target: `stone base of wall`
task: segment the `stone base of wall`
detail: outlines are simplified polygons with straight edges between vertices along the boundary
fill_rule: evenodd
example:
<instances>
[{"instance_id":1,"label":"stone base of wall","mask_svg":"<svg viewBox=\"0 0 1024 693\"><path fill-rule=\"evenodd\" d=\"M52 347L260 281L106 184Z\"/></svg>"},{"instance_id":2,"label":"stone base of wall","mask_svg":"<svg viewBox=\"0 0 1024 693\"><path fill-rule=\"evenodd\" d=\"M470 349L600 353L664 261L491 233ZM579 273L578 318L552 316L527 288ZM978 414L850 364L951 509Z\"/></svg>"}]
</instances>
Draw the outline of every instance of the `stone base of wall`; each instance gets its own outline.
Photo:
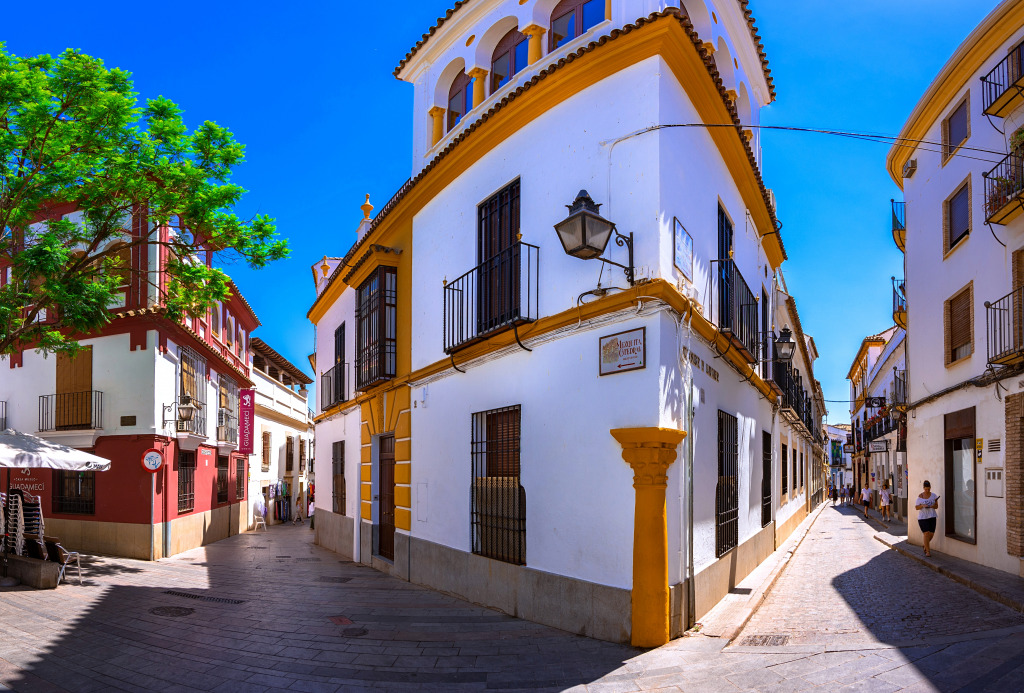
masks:
<instances>
[{"instance_id":1,"label":"stone base of wall","mask_svg":"<svg viewBox=\"0 0 1024 693\"><path fill-rule=\"evenodd\" d=\"M802 506L789 518L780 525L775 535L775 547L781 545L793 533L803 520L807 517L808 513L806 507Z\"/></svg>"},{"instance_id":2,"label":"stone base of wall","mask_svg":"<svg viewBox=\"0 0 1024 693\"><path fill-rule=\"evenodd\" d=\"M389 575L410 581L410 536L400 531L395 531L394 548L394 560L390 560L374 553L373 549L377 544L377 536L378 526L363 520L360 524L360 550L361 562Z\"/></svg>"},{"instance_id":3,"label":"stone base of wall","mask_svg":"<svg viewBox=\"0 0 1024 693\"><path fill-rule=\"evenodd\" d=\"M690 622L689 618L688 589L688 581L681 582L670 586L670 639L680 638L687 629Z\"/></svg>"},{"instance_id":4,"label":"stone base of wall","mask_svg":"<svg viewBox=\"0 0 1024 693\"><path fill-rule=\"evenodd\" d=\"M49 589L56 588L60 569L57 563L38 559L13 555L8 555L6 576L16 578L24 585L39 589ZM77 569L72 565L68 569L77 581Z\"/></svg>"},{"instance_id":5,"label":"stone base of wall","mask_svg":"<svg viewBox=\"0 0 1024 693\"><path fill-rule=\"evenodd\" d=\"M314 520L314 543L336 553L348 560L354 560L353 554L355 525L355 518L338 514L322 509L316 509Z\"/></svg>"},{"instance_id":6,"label":"stone base of wall","mask_svg":"<svg viewBox=\"0 0 1024 693\"><path fill-rule=\"evenodd\" d=\"M694 576L694 618L698 620L716 605L741 581L771 554L776 548L776 528L773 521L752 537L710 565L706 567ZM806 511L802 509L783 524L783 531L789 526L788 533L792 533L802 517L806 516Z\"/></svg>"}]
</instances>

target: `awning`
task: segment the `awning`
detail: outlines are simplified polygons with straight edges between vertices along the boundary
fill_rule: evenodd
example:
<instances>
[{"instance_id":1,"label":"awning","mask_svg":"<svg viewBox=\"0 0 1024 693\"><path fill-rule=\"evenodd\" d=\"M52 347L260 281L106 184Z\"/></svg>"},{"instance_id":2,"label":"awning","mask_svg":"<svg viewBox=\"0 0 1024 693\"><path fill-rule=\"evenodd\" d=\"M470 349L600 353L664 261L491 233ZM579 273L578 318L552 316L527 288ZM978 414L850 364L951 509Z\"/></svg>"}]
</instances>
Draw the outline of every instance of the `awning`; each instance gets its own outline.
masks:
<instances>
[{"instance_id":1,"label":"awning","mask_svg":"<svg viewBox=\"0 0 1024 693\"><path fill-rule=\"evenodd\" d=\"M0 468L46 468L73 471L108 471L111 464L110 460L73 448L62 445L36 436L8 429L0 433Z\"/></svg>"}]
</instances>

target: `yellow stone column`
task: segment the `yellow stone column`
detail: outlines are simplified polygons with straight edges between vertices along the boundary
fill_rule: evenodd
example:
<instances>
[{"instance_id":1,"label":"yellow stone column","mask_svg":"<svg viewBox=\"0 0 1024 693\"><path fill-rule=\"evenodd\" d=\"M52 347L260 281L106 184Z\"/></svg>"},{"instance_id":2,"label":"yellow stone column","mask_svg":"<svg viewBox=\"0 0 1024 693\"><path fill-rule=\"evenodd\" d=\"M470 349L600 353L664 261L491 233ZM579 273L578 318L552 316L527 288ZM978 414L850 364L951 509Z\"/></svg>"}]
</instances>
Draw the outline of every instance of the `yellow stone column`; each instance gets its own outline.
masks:
<instances>
[{"instance_id":1,"label":"yellow stone column","mask_svg":"<svg viewBox=\"0 0 1024 693\"><path fill-rule=\"evenodd\" d=\"M686 435L685 431L655 427L614 429L609 432L622 445L622 457L633 469L635 494L632 603L632 645L639 647L657 647L668 642L670 633L666 502L667 469L676 458L676 448Z\"/></svg>"},{"instance_id":2,"label":"yellow stone column","mask_svg":"<svg viewBox=\"0 0 1024 693\"><path fill-rule=\"evenodd\" d=\"M467 76L475 80L473 87L473 108L477 107L483 102L486 97L486 78L489 72L481 67L477 67L467 71Z\"/></svg>"},{"instance_id":3,"label":"yellow stone column","mask_svg":"<svg viewBox=\"0 0 1024 693\"><path fill-rule=\"evenodd\" d=\"M442 138L444 134L444 116L446 112L445 108L440 106L436 106L430 109L428 113L432 119L432 146L436 146Z\"/></svg>"},{"instance_id":4,"label":"yellow stone column","mask_svg":"<svg viewBox=\"0 0 1024 693\"><path fill-rule=\"evenodd\" d=\"M543 55L543 47L542 38L546 30L538 25L533 24L522 29L520 32L529 37L528 56L529 63L532 65L541 59Z\"/></svg>"}]
</instances>

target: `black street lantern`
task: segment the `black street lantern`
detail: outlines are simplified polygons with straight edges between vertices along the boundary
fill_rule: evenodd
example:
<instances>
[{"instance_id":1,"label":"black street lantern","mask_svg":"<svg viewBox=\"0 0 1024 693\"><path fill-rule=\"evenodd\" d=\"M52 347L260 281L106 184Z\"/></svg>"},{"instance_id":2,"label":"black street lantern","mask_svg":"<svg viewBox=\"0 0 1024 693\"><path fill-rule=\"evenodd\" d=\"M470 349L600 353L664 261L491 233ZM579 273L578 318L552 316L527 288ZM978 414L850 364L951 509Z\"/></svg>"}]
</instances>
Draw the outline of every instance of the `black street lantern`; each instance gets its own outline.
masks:
<instances>
[{"instance_id":1,"label":"black street lantern","mask_svg":"<svg viewBox=\"0 0 1024 693\"><path fill-rule=\"evenodd\" d=\"M775 341L776 355L777 360L783 362L790 362L793 357L796 345L796 342L793 340L791 331L788 327L784 327L781 331L777 340Z\"/></svg>"},{"instance_id":2,"label":"black street lantern","mask_svg":"<svg viewBox=\"0 0 1024 693\"><path fill-rule=\"evenodd\" d=\"M569 216L554 226L565 251L569 255L583 260L596 259L622 268L631 287L634 283L635 272L633 265L633 237L631 232L628 237L618 232L614 223L600 216L599 211L600 204L595 203L585 189L581 190L572 205L567 205ZM614 230L616 245L627 247L629 255L628 267L601 257Z\"/></svg>"}]
</instances>

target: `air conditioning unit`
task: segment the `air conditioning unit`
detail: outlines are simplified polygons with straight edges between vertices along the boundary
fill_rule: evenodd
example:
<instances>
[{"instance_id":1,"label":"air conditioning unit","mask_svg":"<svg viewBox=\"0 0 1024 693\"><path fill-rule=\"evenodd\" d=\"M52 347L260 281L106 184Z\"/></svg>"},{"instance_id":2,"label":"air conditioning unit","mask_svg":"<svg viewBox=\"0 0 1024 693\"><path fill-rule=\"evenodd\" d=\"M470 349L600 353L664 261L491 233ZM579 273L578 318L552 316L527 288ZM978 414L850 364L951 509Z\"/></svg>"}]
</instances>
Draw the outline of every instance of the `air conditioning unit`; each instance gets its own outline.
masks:
<instances>
[{"instance_id":1,"label":"air conditioning unit","mask_svg":"<svg viewBox=\"0 0 1024 693\"><path fill-rule=\"evenodd\" d=\"M176 432L189 432L190 428L190 423L192 422L186 421L176 420Z\"/></svg>"},{"instance_id":2,"label":"air conditioning unit","mask_svg":"<svg viewBox=\"0 0 1024 693\"><path fill-rule=\"evenodd\" d=\"M903 178L907 179L911 178L915 172L917 168L917 164L916 159L910 159L903 167L902 172Z\"/></svg>"}]
</instances>

